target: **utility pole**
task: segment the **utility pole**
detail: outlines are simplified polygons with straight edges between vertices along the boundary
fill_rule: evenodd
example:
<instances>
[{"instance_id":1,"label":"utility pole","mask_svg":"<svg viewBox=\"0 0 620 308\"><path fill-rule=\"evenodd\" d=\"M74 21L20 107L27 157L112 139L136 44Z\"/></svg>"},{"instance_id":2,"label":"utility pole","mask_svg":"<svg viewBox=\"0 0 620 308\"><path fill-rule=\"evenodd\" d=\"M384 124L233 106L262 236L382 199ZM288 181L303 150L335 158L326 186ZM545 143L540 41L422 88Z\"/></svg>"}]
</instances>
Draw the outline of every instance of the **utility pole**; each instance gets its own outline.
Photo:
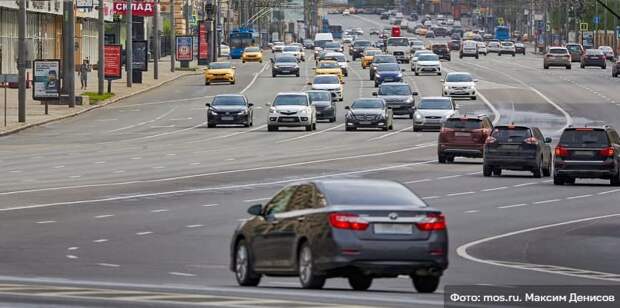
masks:
<instances>
[{"instance_id":1,"label":"utility pole","mask_svg":"<svg viewBox=\"0 0 620 308\"><path fill-rule=\"evenodd\" d=\"M216 49L212 47L214 47L215 42L214 15L214 7L213 0L208 0L204 5L205 5L206 16L207 20L208 34L207 38L208 38L207 44L208 46L208 61L209 63L213 62L217 59L214 54Z\"/></svg>"},{"instance_id":2,"label":"utility pole","mask_svg":"<svg viewBox=\"0 0 620 308\"><path fill-rule=\"evenodd\" d=\"M104 17L104 11L103 0L99 0L98 11L98 94L101 95L104 93L104 77L105 79L104 72L105 63L104 56L104 43L105 45L104 38L105 34Z\"/></svg>"},{"instance_id":3,"label":"utility pole","mask_svg":"<svg viewBox=\"0 0 620 308\"><path fill-rule=\"evenodd\" d=\"M154 58L153 61L153 65L154 79L157 80L158 78L159 70L160 48L161 42L160 44L159 25L160 11L159 4L160 0L156 0L154 4L154 8L153 31L153 46L154 50L153 54Z\"/></svg>"},{"instance_id":4,"label":"utility pole","mask_svg":"<svg viewBox=\"0 0 620 308\"><path fill-rule=\"evenodd\" d=\"M69 102L68 103L69 108L75 108L75 13L73 0L64 1L64 14L66 31L63 31L63 37L65 41L64 60L66 64L66 70L64 78L64 83L65 89L68 93Z\"/></svg>"},{"instance_id":5,"label":"utility pole","mask_svg":"<svg viewBox=\"0 0 620 308\"><path fill-rule=\"evenodd\" d=\"M19 37L18 42L18 57L17 61L18 69L18 120L21 124L26 122L26 69L26 41L25 37L26 29L26 0L20 0L19 3L18 34Z\"/></svg>"},{"instance_id":6,"label":"utility pole","mask_svg":"<svg viewBox=\"0 0 620 308\"><path fill-rule=\"evenodd\" d=\"M133 81L133 56L132 58L133 52L132 44L133 36L133 21L132 14L133 16L132 5L132 0L127 0L126 21L127 21L126 38L126 69L127 77L126 81L127 83L127 87L132 87Z\"/></svg>"},{"instance_id":7,"label":"utility pole","mask_svg":"<svg viewBox=\"0 0 620 308\"><path fill-rule=\"evenodd\" d=\"M175 10L175 0L170 0L170 6L171 26L170 39L171 49L170 47L171 52L170 56L171 62L171 66L170 68L171 72L175 72L175 68L176 46L176 28L174 12Z\"/></svg>"}]
</instances>

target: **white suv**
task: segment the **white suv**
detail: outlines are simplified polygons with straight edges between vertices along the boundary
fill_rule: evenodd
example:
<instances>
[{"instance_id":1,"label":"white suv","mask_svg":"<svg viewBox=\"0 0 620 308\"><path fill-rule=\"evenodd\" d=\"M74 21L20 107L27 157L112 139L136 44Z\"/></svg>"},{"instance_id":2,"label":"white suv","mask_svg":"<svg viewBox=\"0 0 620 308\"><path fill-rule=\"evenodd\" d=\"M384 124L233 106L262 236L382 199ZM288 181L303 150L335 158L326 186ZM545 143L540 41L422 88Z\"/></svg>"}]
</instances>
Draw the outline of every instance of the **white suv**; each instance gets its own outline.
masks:
<instances>
[{"instance_id":1,"label":"white suv","mask_svg":"<svg viewBox=\"0 0 620 308\"><path fill-rule=\"evenodd\" d=\"M501 56L503 54L511 54L514 58L516 54L516 48L514 43L509 41L504 41L499 44L501 44L501 48L497 55Z\"/></svg>"},{"instance_id":2,"label":"white suv","mask_svg":"<svg viewBox=\"0 0 620 308\"><path fill-rule=\"evenodd\" d=\"M464 72L451 72L446 75L445 79L442 79L441 82L443 83L442 96L459 97L464 97L469 98L472 100L476 100L477 94L476 84L479 80L473 78L470 73Z\"/></svg>"},{"instance_id":3,"label":"white suv","mask_svg":"<svg viewBox=\"0 0 620 308\"><path fill-rule=\"evenodd\" d=\"M281 127L305 127L306 131L316 130L316 110L314 105L312 105L308 95L302 92L286 92L286 93L278 93L272 104L267 103L267 106L271 108L268 116L268 131L277 131Z\"/></svg>"},{"instance_id":4,"label":"white suv","mask_svg":"<svg viewBox=\"0 0 620 308\"><path fill-rule=\"evenodd\" d=\"M463 42L461 48L459 56L459 58L468 57L475 57L477 60L479 57L478 46L476 41L470 40L468 40Z\"/></svg>"}]
</instances>

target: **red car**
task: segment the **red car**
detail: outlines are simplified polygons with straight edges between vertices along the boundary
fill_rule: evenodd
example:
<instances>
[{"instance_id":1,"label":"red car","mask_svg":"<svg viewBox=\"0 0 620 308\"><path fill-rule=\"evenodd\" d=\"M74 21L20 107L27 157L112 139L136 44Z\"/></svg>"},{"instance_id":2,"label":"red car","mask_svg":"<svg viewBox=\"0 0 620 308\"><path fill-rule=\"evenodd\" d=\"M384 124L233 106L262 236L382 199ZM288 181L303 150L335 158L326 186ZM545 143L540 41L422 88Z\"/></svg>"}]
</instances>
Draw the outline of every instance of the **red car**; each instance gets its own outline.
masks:
<instances>
[{"instance_id":1,"label":"red car","mask_svg":"<svg viewBox=\"0 0 620 308\"><path fill-rule=\"evenodd\" d=\"M400 26L392 26L391 33L391 37L400 37L401 35L401 30Z\"/></svg>"},{"instance_id":2,"label":"red car","mask_svg":"<svg viewBox=\"0 0 620 308\"><path fill-rule=\"evenodd\" d=\"M483 157L484 146L486 140L489 136L493 128L493 124L486 115L474 116L453 116L447 119L442 126L438 139L438 159L439 163L453 162L456 156L474 158L479 158Z\"/></svg>"}]
</instances>

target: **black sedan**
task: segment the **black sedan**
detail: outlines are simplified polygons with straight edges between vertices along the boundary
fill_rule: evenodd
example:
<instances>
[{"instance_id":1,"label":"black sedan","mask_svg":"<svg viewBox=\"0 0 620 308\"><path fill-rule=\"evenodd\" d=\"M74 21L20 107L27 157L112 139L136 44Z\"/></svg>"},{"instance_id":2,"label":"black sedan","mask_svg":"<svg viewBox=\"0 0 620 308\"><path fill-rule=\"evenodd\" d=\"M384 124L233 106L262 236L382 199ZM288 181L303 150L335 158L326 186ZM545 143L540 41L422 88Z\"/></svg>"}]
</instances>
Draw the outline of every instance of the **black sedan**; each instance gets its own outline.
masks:
<instances>
[{"instance_id":1,"label":"black sedan","mask_svg":"<svg viewBox=\"0 0 620 308\"><path fill-rule=\"evenodd\" d=\"M334 179L308 182L287 186L280 191L264 206L257 204L247 210L253 217L242 222L234 233L231 244L231 268L240 286L257 286L263 275L276 276L298 276L302 287L309 289L321 289L328 278L345 277L354 290L367 290L375 278L395 278L402 274L410 276L416 291L424 293L432 293L437 289L441 276L448 266L448 242L446 220L439 210L427 207L425 203L405 186L391 181L352 179Z\"/></svg>"},{"instance_id":2,"label":"black sedan","mask_svg":"<svg viewBox=\"0 0 620 308\"><path fill-rule=\"evenodd\" d=\"M617 77L620 75L620 60L619 60L614 64L612 66L612 77L616 78Z\"/></svg>"},{"instance_id":3,"label":"black sedan","mask_svg":"<svg viewBox=\"0 0 620 308\"><path fill-rule=\"evenodd\" d=\"M247 98L243 95L231 94L221 94L223 95L218 95L213 99L212 103L207 103L207 127L212 128L219 124L234 124L241 125L248 127L253 125L253 104L248 102Z\"/></svg>"},{"instance_id":4,"label":"black sedan","mask_svg":"<svg viewBox=\"0 0 620 308\"><path fill-rule=\"evenodd\" d=\"M604 54L601 50L595 49L589 49L582 55L581 62L581 68L583 69L589 66L596 66L601 68L602 69L606 69L606 58Z\"/></svg>"},{"instance_id":5,"label":"black sedan","mask_svg":"<svg viewBox=\"0 0 620 308\"><path fill-rule=\"evenodd\" d=\"M506 126L496 126L486 141L484 149L483 175L488 177L494 174L497 176L501 175L502 169L512 170L527 171L532 172L535 178L547 177L551 175L552 162L553 158L550 144L552 140L544 137L539 128L531 127L508 125Z\"/></svg>"},{"instance_id":6,"label":"black sedan","mask_svg":"<svg viewBox=\"0 0 620 308\"><path fill-rule=\"evenodd\" d=\"M325 90L310 90L306 92L310 99L311 105L315 106L316 110L317 120L327 120L330 122L335 122L337 117L336 107L336 103L330 92Z\"/></svg>"},{"instance_id":7,"label":"black sedan","mask_svg":"<svg viewBox=\"0 0 620 308\"><path fill-rule=\"evenodd\" d=\"M345 130L348 131L355 130L359 128L375 128L387 131L388 130L393 129L393 114L391 108L389 108L383 99L375 98L364 98L355 100L351 106L344 107L347 111L345 123Z\"/></svg>"}]
</instances>

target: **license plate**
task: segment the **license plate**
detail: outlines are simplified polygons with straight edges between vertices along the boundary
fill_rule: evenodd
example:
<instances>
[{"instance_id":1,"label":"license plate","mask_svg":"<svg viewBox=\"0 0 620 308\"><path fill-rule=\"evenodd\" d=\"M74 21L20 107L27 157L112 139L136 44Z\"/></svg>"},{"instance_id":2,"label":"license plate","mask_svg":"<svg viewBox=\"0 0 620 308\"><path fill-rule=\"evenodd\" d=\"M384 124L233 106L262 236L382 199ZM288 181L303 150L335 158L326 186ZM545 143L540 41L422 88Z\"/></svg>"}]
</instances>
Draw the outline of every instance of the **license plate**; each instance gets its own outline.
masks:
<instances>
[{"instance_id":1,"label":"license plate","mask_svg":"<svg viewBox=\"0 0 620 308\"><path fill-rule=\"evenodd\" d=\"M575 156L588 157L592 157L594 154L594 152L590 151L575 151L574 154Z\"/></svg>"},{"instance_id":2,"label":"license plate","mask_svg":"<svg viewBox=\"0 0 620 308\"><path fill-rule=\"evenodd\" d=\"M221 120L226 121L230 121L234 120L234 117L230 116L223 116L222 115Z\"/></svg>"},{"instance_id":3,"label":"license plate","mask_svg":"<svg viewBox=\"0 0 620 308\"><path fill-rule=\"evenodd\" d=\"M393 78L384 78L385 81L393 81Z\"/></svg>"},{"instance_id":4,"label":"license plate","mask_svg":"<svg viewBox=\"0 0 620 308\"><path fill-rule=\"evenodd\" d=\"M467 132L455 132L455 136L458 137L471 137L471 134Z\"/></svg>"},{"instance_id":5,"label":"license plate","mask_svg":"<svg viewBox=\"0 0 620 308\"><path fill-rule=\"evenodd\" d=\"M501 149L510 150L515 150L519 149L520 146L518 145L501 145Z\"/></svg>"},{"instance_id":6,"label":"license plate","mask_svg":"<svg viewBox=\"0 0 620 308\"><path fill-rule=\"evenodd\" d=\"M293 122L296 120L293 118L282 118L281 121L284 122Z\"/></svg>"},{"instance_id":7,"label":"license plate","mask_svg":"<svg viewBox=\"0 0 620 308\"><path fill-rule=\"evenodd\" d=\"M362 125L369 125L373 122L369 121L360 121L359 124Z\"/></svg>"},{"instance_id":8,"label":"license plate","mask_svg":"<svg viewBox=\"0 0 620 308\"><path fill-rule=\"evenodd\" d=\"M387 224L377 223L379 224L374 224L374 233L377 234L412 234L413 232L413 225L411 224Z\"/></svg>"}]
</instances>

